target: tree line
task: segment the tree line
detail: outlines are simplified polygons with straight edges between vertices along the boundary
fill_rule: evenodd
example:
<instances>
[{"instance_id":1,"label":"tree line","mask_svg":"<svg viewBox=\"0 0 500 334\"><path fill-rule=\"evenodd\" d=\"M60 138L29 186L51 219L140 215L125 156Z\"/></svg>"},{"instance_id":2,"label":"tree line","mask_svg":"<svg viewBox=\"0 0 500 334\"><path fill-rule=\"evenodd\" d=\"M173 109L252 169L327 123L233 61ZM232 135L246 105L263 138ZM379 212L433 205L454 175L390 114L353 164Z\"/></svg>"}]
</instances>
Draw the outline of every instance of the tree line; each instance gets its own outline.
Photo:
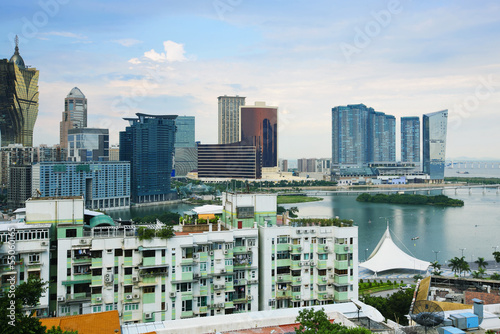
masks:
<instances>
[{"instance_id":1,"label":"tree line","mask_svg":"<svg viewBox=\"0 0 500 334\"><path fill-rule=\"evenodd\" d=\"M388 195L384 194L379 194L371 195L367 193L362 193L355 199L360 202L381 203L399 204L422 205L448 206L455 207L462 207L464 204L463 200L453 199L445 195L438 195L432 196L413 194L392 194Z\"/></svg>"}]
</instances>

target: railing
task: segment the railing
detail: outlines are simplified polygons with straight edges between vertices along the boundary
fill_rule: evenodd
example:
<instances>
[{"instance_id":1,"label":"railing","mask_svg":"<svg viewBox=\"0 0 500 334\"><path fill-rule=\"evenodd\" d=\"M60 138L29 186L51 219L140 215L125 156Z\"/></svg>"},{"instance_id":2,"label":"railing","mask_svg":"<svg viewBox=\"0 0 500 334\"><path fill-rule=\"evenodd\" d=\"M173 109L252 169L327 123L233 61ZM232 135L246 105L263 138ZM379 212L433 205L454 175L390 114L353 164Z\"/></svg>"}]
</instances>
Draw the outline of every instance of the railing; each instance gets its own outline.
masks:
<instances>
[{"instance_id":1,"label":"railing","mask_svg":"<svg viewBox=\"0 0 500 334\"><path fill-rule=\"evenodd\" d=\"M66 295L66 299L67 301L71 301L82 300L91 299L91 293L89 292L85 293L78 293Z\"/></svg>"}]
</instances>

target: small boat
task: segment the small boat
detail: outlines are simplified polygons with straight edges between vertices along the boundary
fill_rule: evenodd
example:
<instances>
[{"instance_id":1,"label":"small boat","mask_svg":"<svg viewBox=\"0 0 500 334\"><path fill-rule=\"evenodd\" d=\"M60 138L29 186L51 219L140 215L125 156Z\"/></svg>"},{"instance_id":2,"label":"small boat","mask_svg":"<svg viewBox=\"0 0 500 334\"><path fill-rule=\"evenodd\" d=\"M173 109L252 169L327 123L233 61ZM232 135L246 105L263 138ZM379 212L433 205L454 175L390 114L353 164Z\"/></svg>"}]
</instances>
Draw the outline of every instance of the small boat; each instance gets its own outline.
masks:
<instances>
[{"instance_id":1,"label":"small boat","mask_svg":"<svg viewBox=\"0 0 500 334\"><path fill-rule=\"evenodd\" d=\"M467 171L457 171L458 174L469 174L469 172Z\"/></svg>"},{"instance_id":2,"label":"small boat","mask_svg":"<svg viewBox=\"0 0 500 334\"><path fill-rule=\"evenodd\" d=\"M415 237L414 237L410 240L416 240L420 238L417 236Z\"/></svg>"}]
</instances>

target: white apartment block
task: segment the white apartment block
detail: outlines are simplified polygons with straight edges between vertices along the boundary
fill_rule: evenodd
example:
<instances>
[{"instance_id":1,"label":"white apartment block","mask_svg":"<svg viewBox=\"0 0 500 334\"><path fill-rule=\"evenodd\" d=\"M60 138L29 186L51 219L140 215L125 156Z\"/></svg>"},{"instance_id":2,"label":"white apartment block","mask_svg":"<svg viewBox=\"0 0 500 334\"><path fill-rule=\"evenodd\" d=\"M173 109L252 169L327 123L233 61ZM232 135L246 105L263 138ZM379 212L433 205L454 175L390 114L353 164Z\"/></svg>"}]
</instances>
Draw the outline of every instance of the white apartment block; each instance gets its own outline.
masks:
<instances>
[{"instance_id":1,"label":"white apartment block","mask_svg":"<svg viewBox=\"0 0 500 334\"><path fill-rule=\"evenodd\" d=\"M300 307L343 302L358 298L358 234L357 227L315 226L300 227L282 226L259 228L259 260L260 264L259 277L259 306L261 310L268 310L292 307Z\"/></svg>"},{"instance_id":2,"label":"white apartment block","mask_svg":"<svg viewBox=\"0 0 500 334\"><path fill-rule=\"evenodd\" d=\"M151 322L304 306L321 305L358 299L358 249L357 227L318 226L296 227L254 223L252 227L222 229L221 224L204 232L187 232L177 231L175 236L167 239L158 237L163 224L140 226L114 222L109 216L85 211L82 197L64 198L37 198L26 201L26 222L0 223L0 239L3 243L0 249L2 287L6 287L10 275L17 274L17 283L25 281L29 275L54 282L37 307L39 315L56 315L61 316L118 310L122 323ZM16 232L16 245L15 270L9 269L9 235L13 225ZM142 240L138 236L141 226L154 234Z\"/></svg>"}]
</instances>

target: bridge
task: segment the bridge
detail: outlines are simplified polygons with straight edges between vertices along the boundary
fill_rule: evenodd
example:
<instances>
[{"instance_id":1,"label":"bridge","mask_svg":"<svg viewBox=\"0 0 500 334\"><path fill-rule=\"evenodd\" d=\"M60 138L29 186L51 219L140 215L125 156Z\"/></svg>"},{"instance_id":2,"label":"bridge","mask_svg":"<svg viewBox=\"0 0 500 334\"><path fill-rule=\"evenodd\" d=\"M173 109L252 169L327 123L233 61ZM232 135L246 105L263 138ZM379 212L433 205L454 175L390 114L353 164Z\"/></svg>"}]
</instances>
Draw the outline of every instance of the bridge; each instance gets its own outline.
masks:
<instances>
[{"instance_id":1,"label":"bridge","mask_svg":"<svg viewBox=\"0 0 500 334\"><path fill-rule=\"evenodd\" d=\"M496 190L495 193L500 194L500 184L493 184L491 185L472 185L454 186L422 187L417 187L413 188L405 187L400 188L396 186L393 188L381 188L357 190L358 189L344 190L310 190L304 189L303 191L295 193L285 192L279 192L278 195L300 195L305 193L310 196L319 196L350 195L358 195L364 193L396 193L415 194L424 192L429 195L433 191L439 190L442 194L445 191L454 191L455 194L459 194L460 192L466 190L470 195L474 189L481 189L483 194L486 194L487 189L491 189Z\"/></svg>"},{"instance_id":2,"label":"bridge","mask_svg":"<svg viewBox=\"0 0 500 334\"><path fill-rule=\"evenodd\" d=\"M496 161L474 161L458 160L460 161L453 160L449 160L451 161L446 161L446 167L449 168L463 168L468 169L466 168L479 169L500 169L500 162Z\"/></svg>"}]
</instances>

